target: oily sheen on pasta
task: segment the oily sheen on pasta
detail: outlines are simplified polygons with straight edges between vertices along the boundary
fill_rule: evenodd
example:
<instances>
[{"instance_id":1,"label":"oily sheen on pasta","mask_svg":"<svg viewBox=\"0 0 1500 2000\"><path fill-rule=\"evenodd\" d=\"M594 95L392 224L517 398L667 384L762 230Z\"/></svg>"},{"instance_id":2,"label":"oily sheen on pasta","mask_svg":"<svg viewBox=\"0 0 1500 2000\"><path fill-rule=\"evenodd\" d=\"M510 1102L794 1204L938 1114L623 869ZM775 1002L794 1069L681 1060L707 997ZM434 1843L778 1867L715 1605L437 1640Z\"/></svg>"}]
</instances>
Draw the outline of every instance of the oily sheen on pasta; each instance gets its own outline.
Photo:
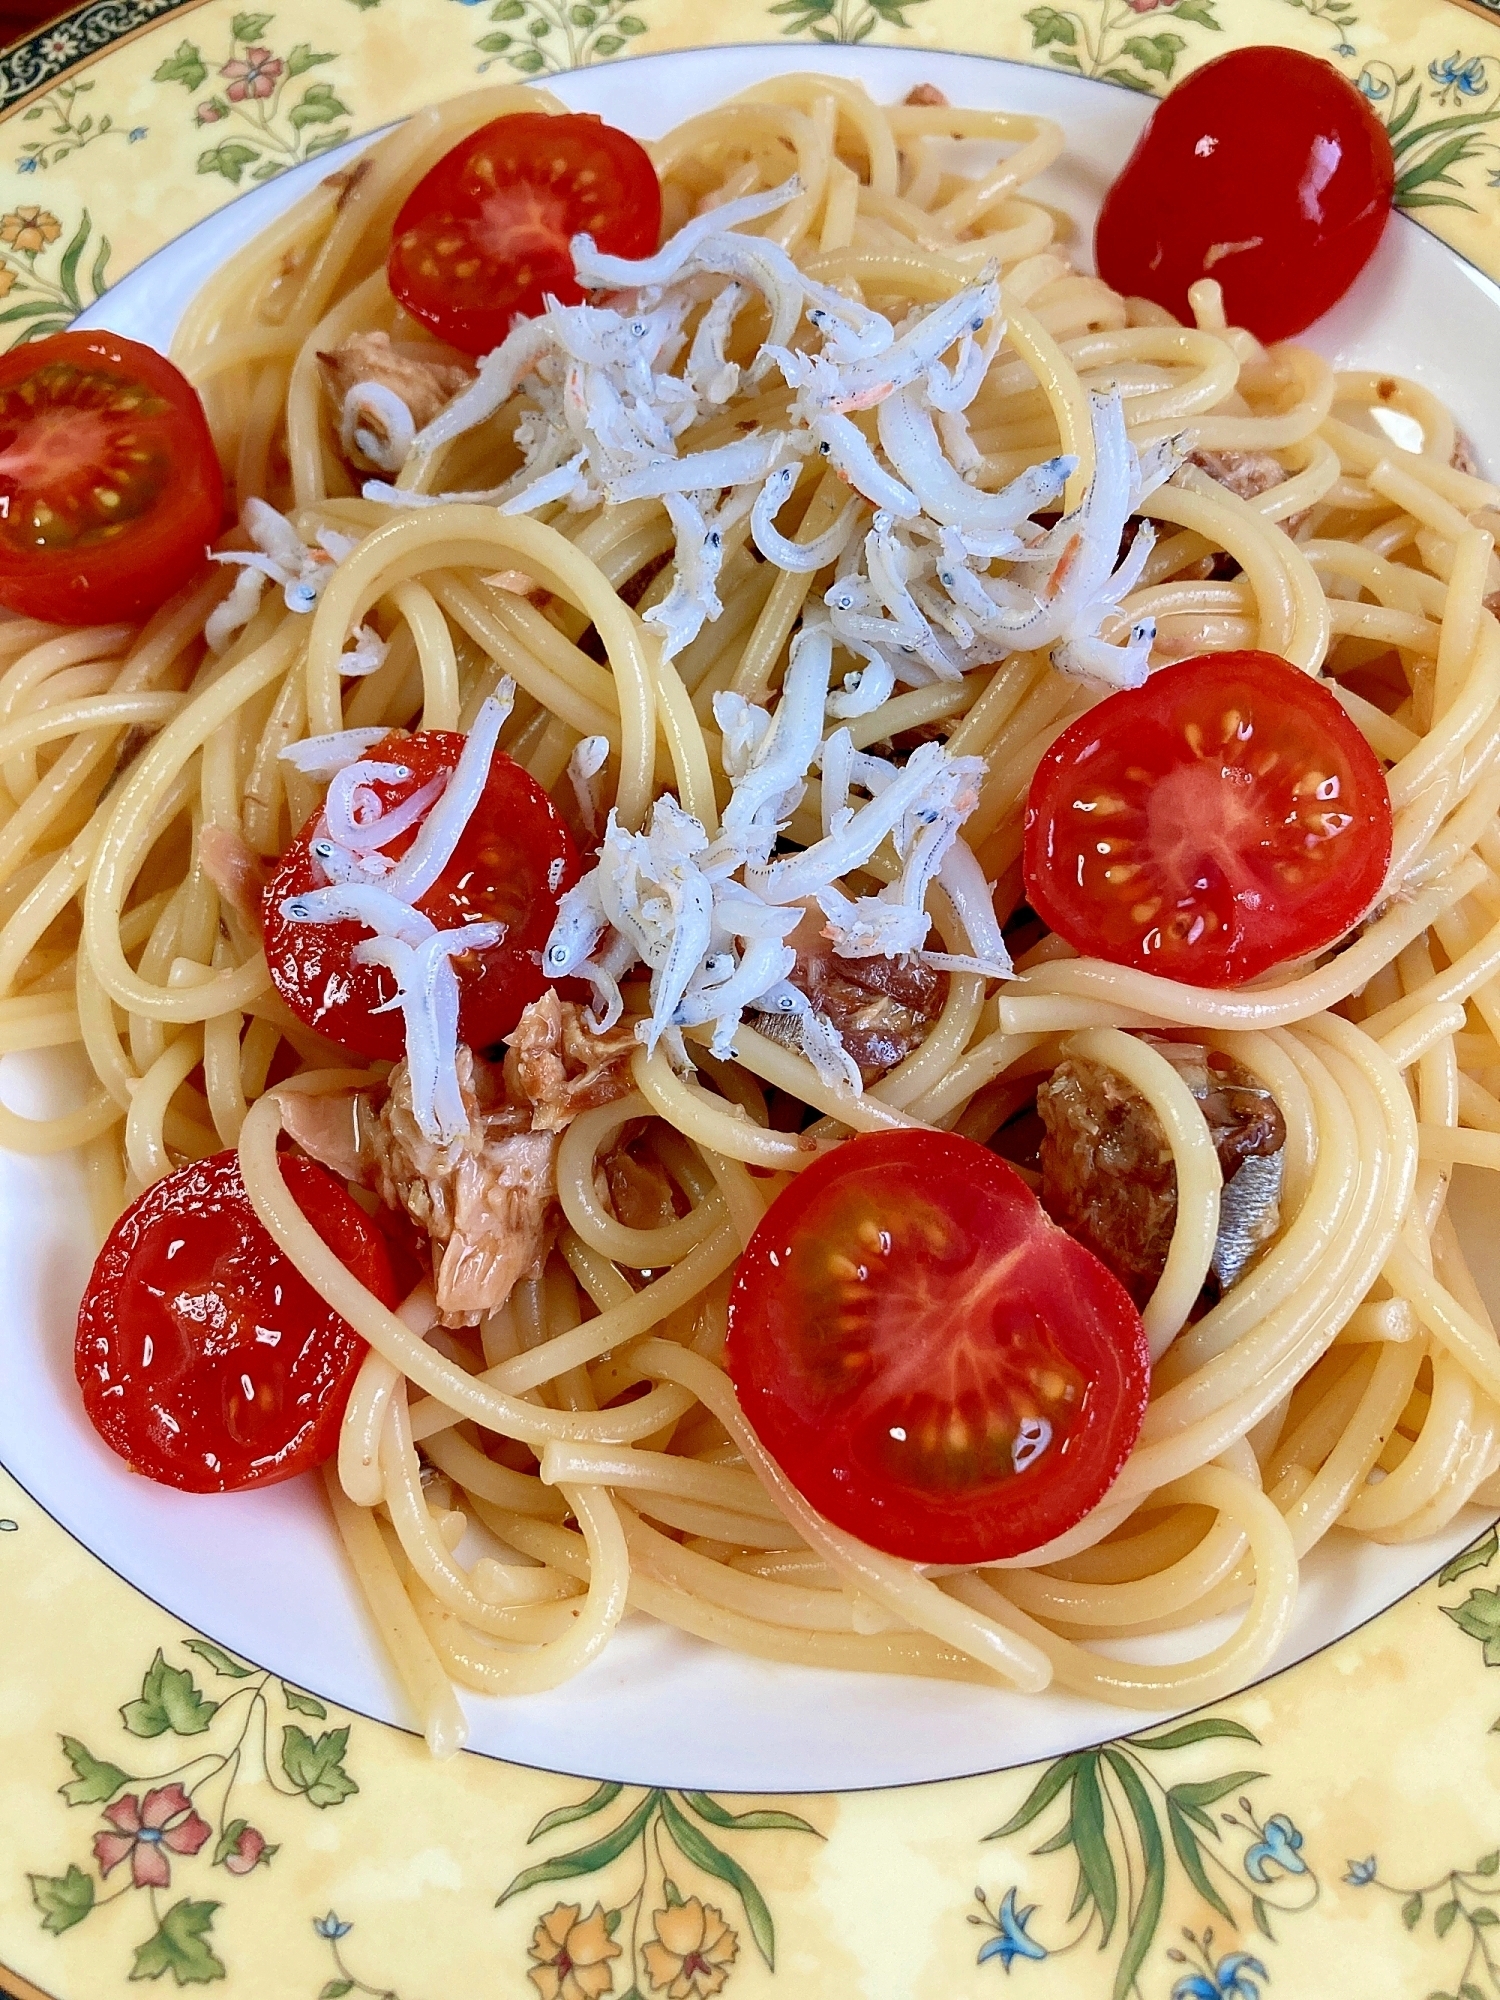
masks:
<instances>
[{"instance_id":1,"label":"oily sheen on pasta","mask_svg":"<svg viewBox=\"0 0 1500 2000\"><path fill-rule=\"evenodd\" d=\"M1451 416L1409 378L1335 374L1314 352L1225 327L1214 282L1195 287L1193 327L1078 272L1028 184L1064 147L1048 120L920 102L882 107L845 79L809 74L764 83L654 142L668 249L636 276L600 256L584 277L617 318L515 336L423 426L377 382L331 397L322 361L362 332L421 342L386 288L391 222L417 180L466 132L513 109L562 109L533 89L492 89L421 114L288 212L203 290L174 351L204 398L244 523L222 564L136 630L0 624L0 1049L82 1045L96 1078L81 1108L45 1123L0 1110L0 1141L19 1150L84 1149L99 1227L179 1161L235 1145L253 1207L290 1259L369 1344L326 1484L340 1537L434 1750L463 1741L453 1683L509 1694L553 1687L597 1657L627 1609L773 1661L1078 1691L1147 1709L1199 1703L1247 1681L1286 1632L1302 1557L1336 1525L1385 1542L1425 1536L1493 1486L1500 1461L1500 1350L1445 1207L1455 1164L1500 1168L1500 581L1492 546L1500 488L1466 468ZM886 924L892 951L930 947L947 995L919 1046L870 1085L774 983L699 1005L662 948L601 961L588 922L560 923L546 961L646 1025L629 1096L577 1116L558 1147L556 1247L472 1336L434 1334L430 1290L389 1312L334 1258L288 1194L276 1153L286 1104L382 1080L296 1023L273 990L258 937L203 864L209 829L228 830L273 864L319 803L328 769L303 741L389 726L464 731L480 720L543 787L614 829L566 916L609 889L610 841L654 867L670 838L741 840L713 890L784 906L818 893L843 937ZM747 1427L721 1362L735 1258L817 1139L922 1125L989 1139L1067 1056L1117 1073L1151 1105L1176 1166L1176 1219L1163 1274L1143 1310L1155 1374L1143 1435L1103 1504L1063 1539L1022 1558L941 1575L861 1546L808 1507ZM1240 990L1210 990L1090 959L1046 938L1008 970L1001 930L1021 902L1022 810L1036 762L1069 721L1150 664L1251 647L1325 677L1388 770L1396 839L1384 895L1352 940ZM1143 1031L1185 1029L1271 1092L1286 1128L1278 1229L1242 1278L1201 1309L1221 1213L1221 1170L1191 1092ZM986 640L972 584L1031 515L1074 522L1082 552L1008 643ZM685 1212L652 1231L626 1227L602 1196L598 1166L629 1120L654 1133ZM675 460L708 454L695 487L632 470L615 419L631 339L684 393L651 390ZM922 735L902 771L942 852L848 840L895 773L879 746ZM1096 1645L1233 1611L1233 1636L1182 1665L1135 1665ZM785 707L780 744L807 735L800 764L754 792L768 724ZM807 774L823 761L773 854L755 814ZM901 651L870 637L927 551ZM1400 450L1364 419L1380 406L1421 427L1421 452ZM971 179L953 171L951 139L984 142L996 163ZM819 1114L799 1133L768 1117L768 1091ZM588 379L597 397L568 441L568 384Z\"/></svg>"}]
</instances>

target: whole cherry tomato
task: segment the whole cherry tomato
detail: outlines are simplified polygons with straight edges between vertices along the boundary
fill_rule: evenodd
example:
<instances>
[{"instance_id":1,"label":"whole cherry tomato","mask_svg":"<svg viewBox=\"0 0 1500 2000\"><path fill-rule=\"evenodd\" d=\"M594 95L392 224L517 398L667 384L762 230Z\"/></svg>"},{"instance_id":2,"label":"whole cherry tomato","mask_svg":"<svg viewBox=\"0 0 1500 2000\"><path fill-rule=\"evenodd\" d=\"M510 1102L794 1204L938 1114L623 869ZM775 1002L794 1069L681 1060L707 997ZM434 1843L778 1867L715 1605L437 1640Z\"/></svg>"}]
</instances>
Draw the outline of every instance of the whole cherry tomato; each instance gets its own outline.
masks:
<instances>
[{"instance_id":1,"label":"whole cherry tomato","mask_svg":"<svg viewBox=\"0 0 1500 2000\"><path fill-rule=\"evenodd\" d=\"M194 1492L224 1492L280 1481L324 1461L336 1447L339 1423L366 1345L286 1259L251 1207L233 1150L187 1165L151 1185L118 1220L98 1255L79 1311L74 1362L87 1414L99 1434L132 1468L158 1482ZM382 1234L329 1172L299 1155L286 1154L279 1163L294 1198L329 1249L388 1307L398 1301Z\"/></svg>"},{"instance_id":2,"label":"whole cherry tomato","mask_svg":"<svg viewBox=\"0 0 1500 2000\"><path fill-rule=\"evenodd\" d=\"M1119 293L1148 297L1189 325L1188 286L1206 276L1220 281L1228 323L1246 327L1265 343L1302 331L1343 296L1375 250L1389 215L1395 176L1390 139L1362 93L1327 62L1278 46L1234 50L1193 72L1158 106L1097 216L1095 247L1099 274Z\"/></svg>"},{"instance_id":3,"label":"whole cherry tomato","mask_svg":"<svg viewBox=\"0 0 1500 2000\"><path fill-rule=\"evenodd\" d=\"M1031 784L1026 808L1023 868L1028 899L1046 924L1082 952L1202 986L1227 987L1333 943L1364 915L1382 888L1391 853L1393 818L1384 770L1358 729L1327 687L1272 654L1236 651L1192 659L1158 670L1140 688L1112 694L1065 729L1043 756Z\"/></svg>"},{"instance_id":4,"label":"whole cherry tomato","mask_svg":"<svg viewBox=\"0 0 1500 2000\"><path fill-rule=\"evenodd\" d=\"M1093 1254L1053 1224L1018 1174L985 1147L953 1134L914 1130L858 1136L817 1159L773 1202L740 1260L729 1304L728 1366L746 1416L791 1483L830 1521L876 1548L917 1561L972 1563L1021 1554L1067 1531L1097 1504L1117 1476L1139 1433L1147 1402L1149 1354L1140 1318L1125 1289Z\"/></svg>"},{"instance_id":5,"label":"whole cherry tomato","mask_svg":"<svg viewBox=\"0 0 1500 2000\"><path fill-rule=\"evenodd\" d=\"M602 251L635 259L656 250L661 226L661 190L649 157L635 139L589 114L551 115L516 113L494 121L464 139L437 163L414 188L396 218L388 262L389 289L405 308L454 346L476 355L500 345L516 317L537 315L548 292L566 304L581 301L569 247L573 236L588 232Z\"/></svg>"},{"instance_id":6,"label":"whole cherry tomato","mask_svg":"<svg viewBox=\"0 0 1500 2000\"><path fill-rule=\"evenodd\" d=\"M438 881L414 905L441 930L496 920L508 927L503 941L490 949L463 953L452 959L460 989L459 1038L478 1049L503 1039L546 986L540 955L556 916L558 900L583 869L573 838L546 794L520 766L496 750L487 785ZM320 812L297 834L263 894L263 940L273 983L299 1018L329 1038L366 1056L399 1059L406 1050L403 1015L376 1011L396 995L395 981L383 967L355 961L354 949L370 933L353 920L315 923L287 919L282 905L325 882L311 850L325 823ZM459 733L428 731L410 735L394 731L366 753L369 761L401 764L409 775L400 781L371 780L386 812L456 767L466 739ZM417 837L421 821L391 839L384 852L398 861Z\"/></svg>"},{"instance_id":7,"label":"whole cherry tomato","mask_svg":"<svg viewBox=\"0 0 1500 2000\"><path fill-rule=\"evenodd\" d=\"M172 363L146 346L112 333L67 331L15 349L0 359L0 606L26 616L74 625L137 619L170 595L199 567L222 521L223 482L217 453L197 393Z\"/></svg>"}]
</instances>

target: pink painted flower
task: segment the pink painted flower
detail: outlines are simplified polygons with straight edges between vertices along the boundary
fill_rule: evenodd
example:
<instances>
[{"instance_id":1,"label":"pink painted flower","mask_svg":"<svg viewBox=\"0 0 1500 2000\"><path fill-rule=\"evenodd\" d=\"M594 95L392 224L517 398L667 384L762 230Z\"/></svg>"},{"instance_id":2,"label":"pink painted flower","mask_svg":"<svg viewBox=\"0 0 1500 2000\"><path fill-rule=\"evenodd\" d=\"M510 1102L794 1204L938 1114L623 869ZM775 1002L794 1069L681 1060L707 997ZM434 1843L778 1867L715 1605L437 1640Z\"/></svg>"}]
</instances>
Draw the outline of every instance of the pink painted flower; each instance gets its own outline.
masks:
<instances>
[{"instance_id":1,"label":"pink painted flower","mask_svg":"<svg viewBox=\"0 0 1500 2000\"><path fill-rule=\"evenodd\" d=\"M217 122L228 115L227 108L215 100L207 100L196 107L196 121L200 126Z\"/></svg>"},{"instance_id":2,"label":"pink painted flower","mask_svg":"<svg viewBox=\"0 0 1500 2000\"><path fill-rule=\"evenodd\" d=\"M1127 0L1127 4L1131 10L1139 14L1145 14L1155 10L1160 7L1172 5L1174 0Z\"/></svg>"},{"instance_id":3,"label":"pink painted flower","mask_svg":"<svg viewBox=\"0 0 1500 2000\"><path fill-rule=\"evenodd\" d=\"M275 1849L269 1849L263 1835L254 1827L242 1824L232 1847L222 1857L222 1864L228 1872L239 1875L248 1874Z\"/></svg>"},{"instance_id":4,"label":"pink painted flower","mask_svg":"<svg viewBox=\"0 0 1500 2000\"><path fill-rule=\"evenodd\" d=\"M247 97L262 99L272 94L285 66L269 49L262 46L248 47L245 58L233 58L221 68L220 74L230 80L226 93L232 102L243 102Z\"/></svg>"},{"instance_id":5,"label":"pink painted flower","mask_svg":"<svg viewBox=\"0 0 1500 2000\"><path fill-rule=\"evenodd\" d=\"M196 1854L210 1836L211 1826L195 1812L179 1782L147 1792L143 1802L134 1794L126 1794L103 1813L117 1831L97 1833L93 1842L94 1854L104 1877L128 1857L135 1887L166 1888L170 1882L170 1866L165 1849L187 1857Z\"/></svg>"}]
</instances>

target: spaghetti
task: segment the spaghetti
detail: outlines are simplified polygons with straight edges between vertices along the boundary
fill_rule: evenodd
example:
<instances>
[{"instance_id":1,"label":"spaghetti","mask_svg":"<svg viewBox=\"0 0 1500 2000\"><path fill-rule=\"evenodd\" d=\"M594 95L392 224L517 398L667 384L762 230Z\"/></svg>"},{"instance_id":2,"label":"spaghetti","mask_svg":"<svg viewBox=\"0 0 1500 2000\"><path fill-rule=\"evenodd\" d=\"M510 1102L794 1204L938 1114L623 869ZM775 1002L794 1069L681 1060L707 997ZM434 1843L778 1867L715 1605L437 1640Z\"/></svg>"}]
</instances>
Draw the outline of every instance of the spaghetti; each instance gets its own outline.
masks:
<instances>
[{"instance_id":1,"label":"spaghetti","mask_svg":"<svg viewBox=\"0 0 1500 2000\"><path fill-rule=\"evenodd\" d=\"M669 246L636 283L687 290L651 366L702 388L669 455L713 462L663 490L599 444L561 455L561 389L493 355L424 428L377 382L331 403L320 359L371 333L447 365L386 289L391 222L415 182L467 131L512 109L562 109L535 89L487 90L420 114L286 213L198 296L177 336L251 532L139 630L0 624L0 1051L81 1046L95 1078L79 1108L47 1122L0 1109L0 1143L29 1152L82 1147L101 1232L129 1198L182 1160L236 1145L250 1201L279 1246L369 1344L326 1481L339 1534L434 1751L464 1740L452 1682L505 1694L551 1688L595 1659L628 1609L779 1662L1067 1688L1153 1709L1205 1701L1250 1679L1287 1631L1301 1558L1336 1524L1388 1542L1425 1536L1498 1487L1500 1348L1445 1209L1453 1165L1500 1166L1500 630L1492 609L1500 488L1456 465L1453 419L1415 382L1349 373L1226 326L1213 282L1195 288L1193 327L1075 270L1029 185L1064 145L1048 120L922 102L883 108L842 78L810 74L763 83L653 143ZM812 674L811 746L841 717L851 778L807 791L778 850L748 834L716 897L751 880L776 908L816 895L836 925L889 924L892 950L920 949L935 919L947 992L919 1046L863 1090L813 1022L786 1036L765 993L697 1011L640 917L635 953L606 966L586 924L561 955L644 1027L627 1096L575 1118L557 1150L557 1246L471 1334L437 1332L430 1289L390 1312L328 1250L282 1181L276 1148L288 1103L384 1082L297 1023L274 991L254 927L204 861L209 828L275 859L322 799L316 760L281 755L306 739L395 726L467 731L510 682L501 746L557 798L639 857L674 809L710 838L756 822L757 719L792 711ZM1061 1540L1022 1558L943 1575L875 1552L823 1521L789 1484L744 1420L721 1362L734 1261L786 1176L839 1134L932 1125L991 1139L1066 1056L1114 1070L1148 1101L1169 1141L1177 1188L1171 1254L1144 1314L1156 1367L1143 1436L1102 1506ZM1020 905L1021 811L1038 758L1074 717L1151 663L1250 645L1324 676L1389 770L1396 848L1382 904L1353 943L1240 990L1202 989L1034 942L1004 981L999 927ZM1187 1029L1272 1094L1286 1128L1279 1229L1246 1274L1199 1312L1220 1219L1221 1173L1192 1096L1140 1032ZM969 579L1006 551L1003 495L1083 521L1089 560L1001 645L983 636ZM876 746L919 731L947 845L925 866L893 811L853 849L848 827L883 798ZM600 1164L631 1120L677 1192L677 1219L631 1228L601 1194ZM1098 1645L1239 1610L1233 1636L1183 1665L1127 1664ZM904 680L871 633L921 554L900 495L920 489L937 569L912 597ZM880 314L926 403L860 345ZM1363 416L1394 409L1422 430L1421 452L1398 449ZM972 179L952 170L949 140L983 142L995 163ZM799 1132L767 1109L789 1099L818 1117ZM822 341L787 346L809 300ZM1126 517L1155 529L1117 555ZM802 276L790 305L772 251ZM604 257L590 282L627 283Z\"/></svg>"}]
</instances>

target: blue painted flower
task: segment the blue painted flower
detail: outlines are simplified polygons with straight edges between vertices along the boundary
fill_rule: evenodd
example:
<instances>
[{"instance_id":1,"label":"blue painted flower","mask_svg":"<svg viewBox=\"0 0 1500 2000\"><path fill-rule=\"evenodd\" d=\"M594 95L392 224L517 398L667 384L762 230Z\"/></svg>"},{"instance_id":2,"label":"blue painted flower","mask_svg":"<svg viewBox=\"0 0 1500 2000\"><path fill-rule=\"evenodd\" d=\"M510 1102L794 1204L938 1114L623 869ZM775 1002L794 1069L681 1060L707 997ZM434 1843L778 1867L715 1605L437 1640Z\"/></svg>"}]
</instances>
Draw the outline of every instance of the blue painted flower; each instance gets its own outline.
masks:
<instances>
[{"instance_id":1,"label":"blue painted flower","mask_svg":"<svg viewBox=\"0 0 1500 2000\"><path fill-rule=\"evenodd\" d=\"M1375 1855L1371 1854L1363 1860L1349 1860L1346 1873L1343 1879L1345 1883L1355 1886L1366 1886L1375 1879L1377 1872L1377 1864Z\"/></svg>"},{"instance_id":2,"label":"blue painted flower","mask_svg":"<svg viewBox=\"0 0 1500 2000\"><path fill-rule=\"evenodd\" d=\"M138 142L146 137L148 128L141 126L130 129L128 136L128 143L134 143Z\"/></svg>"},{"instance_id":3,"label":"blue painted flower","mask_svg":"<svg viewBox=\"0 0 1500 2000\"><path fill-rule=\"evenodd\" d=\"M1183 1977L1172 1987L1171 2000L1260 2000L1260 1988L1256 1980L1268 1980L1271 1976L1263 1963L1248 1953L1237 1952L1226 1955L1207 1973L1194 1972Z\"/></svg>"},{"instance_id":4,"label":"blue painted flower","mask_svg":"<svg viewBox=\"0 0 1500 2000\"><path fill-rule=\"evenodd\" d=\"M340 1921L331 1909L325 1917L313 1920L313 1927L320 1936L331 1941L335 1941L347 1935L352 1928L352 1923Z\"/></svg>"},{"instance_id":5,"label":"blue painted flower","mask_svg":"<svg viewBox=\"0 0 1500 2000\"><path fill-rule=\"evenodd\" d=\"M1262 1839L1252 1845L1245 1856L1244 1869L1250 1880L1263 1885L1274 1879L1271 1870L1277 1866L1288 1875L1307 1873L1307 1865L1298 1852L1303 1843L1303 1835L1285 1814L1275 1814L1265 1823Z\"/></svg>"},{"instance_id":6,"label":"blue painted flower","mask_svg":"<svg viewBox=\"0 0 1500 2000\"><path fill-rule=\"evenodd\" d=\"M1357 87L1371 102L1380 102L1391 94L1391 85L1373 74L1369 69L1363 69L1357 81Z\"/></svg>"},{"instance_id":7,"label":"blue painted flower","mask_svg":"<svg viewBox=\"0 0 1500 2000\"><path fill-rule=\"evenodd\" d=\"M980 1949L977 1962L981 1964L998 1955L1007 1973L1015 1956L1020 1956L1041 1961L1048 1956L1046 1948L1027 1934L1026 1925L1037 1906L1029 1906L1018 1912L1015 1903L1016 1891L1013 1887L1007 1890L998 1912L999 1934L988 1940Z\"/></svg>"},{"instance_id":8,"label":"blue painted flower","mask_svg":"<svg viewBox=\"0 0 1500 2000\"><path fill-rule=\"evenodd\" d=\"M35 157L30 157L17 161L16 170L21 173L32 173L37 170L38 162Z\"/></svg>"},{"instance_id":9,"label":"blue painted flower","mask_svg":"<svg viewBox=\"0 0 1500 2000\"><path fill-rule=\"evenodd\" d=\"M1452 89L1462 96L1475 97L1483 95L1488 87L1484 58L1477 56L1465 60L1458 51L1442 62L1434 61L1429 65L1429 77L1444 91Z\"/></svg>"},{"instance_id":10,"label":"blue painted flower","mask_svg":"<svg viewBox=\"0 0 1500 2000\"><path fill-rule=\"evenodd\" d=\"M1335 47L1335 54L1346 59L1356 54L1355 46L1347 42L1342 42Z\"/></svg>"}]
</instances>

